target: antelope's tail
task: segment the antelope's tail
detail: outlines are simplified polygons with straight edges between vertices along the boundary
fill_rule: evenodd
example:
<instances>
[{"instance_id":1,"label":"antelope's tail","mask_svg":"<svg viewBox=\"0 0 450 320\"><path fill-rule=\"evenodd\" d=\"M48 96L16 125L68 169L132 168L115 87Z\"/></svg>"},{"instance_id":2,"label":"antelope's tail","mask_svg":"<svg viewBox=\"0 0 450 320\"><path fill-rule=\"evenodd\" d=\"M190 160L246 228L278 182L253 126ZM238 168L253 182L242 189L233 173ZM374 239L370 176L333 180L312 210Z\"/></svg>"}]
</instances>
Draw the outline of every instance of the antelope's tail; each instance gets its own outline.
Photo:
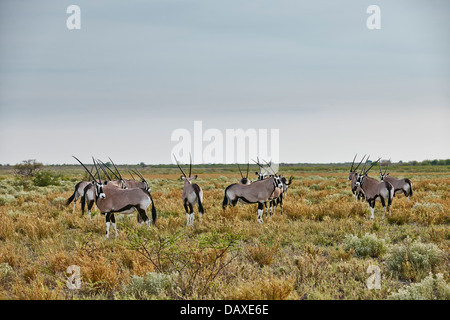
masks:
<instances>
[{"instance_id":1,"label":"antelope's tail","mask_svg":"<svg viewBox=\"0 0 450 320\"><path fill-rule=\"evenodd\" d=\"M72 195L72 196L69 197L66 202L65 205L69 205L74 199L78 188L81 182L80 182L76 184L74 192Z\"/></svg>"},{"instance_id":2,"label":"antelope's tail","mask_svg":"<svg viewBox=\"0 0 450 320\"><path fill-rule=\"evenodd\" d=\"M409 184L410 190L409 196L412 196L413 194L412 185L410 180L406 178L405 181Z\"/></svg>"},{"instance_id":3,"label":"antelope's tail","mask_svg":"<svg viewBox=\"0 0 450 320\"><path fill-rule=\"evenodd\" d=\"M156 223L157 215L156 209L154 203L152 196L150 194L150 198L152 203L152 210L151 208L152 215L152 219L154 225Z\"/></svg>"},{"instance_id":4,"label":"antelope's tail","mask_svg":"<svg viewBox=\"0 0 450 320\"><path fill-rule=\"evenodd\" d=\"M392 203L393 198L394 194L394 190L391 184L387 182L385 182L385 184L387 188L389 193L388 200L388 205L389 207Z\"/></svg>"},{"instance_id":5,"label":"antelope's tail","mask_svg":"<svg viewBox=\"0 0 450 320\"><path fill-rule=\"evenodd\" d=\"M226 206L229 205L229 200L227 196L227 192L228 190L231 186L231 185L229 186L225 189L223 202L222 203L222 207L225 211Z\"/></svg>"},{"instance_id":6,"label":"antelope's tail","mask_svg":"<svg viewBox=\"0 0 450 320\"><path fill-rule=\"evenodd\" d=\"M193 184L195 195L196 193L198 204L199 212L202 214L206 213L204 211L204 210L200 196L200 192L201 192L200 188L197 184Z\"/></svg>"},{"instance_id":7,"label":"antelope's tail","mask_svg":"<svg viewBox=\"0 0 450 320\"><path fill-rule=\"evenodd\" d=\"M85 203L85 196L84 194L81 198L81 205L82 215L84 215Z\"/></svg>"},{"instance_id":8,"label":"antelope's tail","mask_svg":"<svg viewBox=\"0 0 450 320\"><path fill-rule=\"evenodd\" d=\"M65 204L66 206L68 205L72 202L75 197L76 191L74 191L74 192L67 200Z\"/></svg>"}]
</instances>

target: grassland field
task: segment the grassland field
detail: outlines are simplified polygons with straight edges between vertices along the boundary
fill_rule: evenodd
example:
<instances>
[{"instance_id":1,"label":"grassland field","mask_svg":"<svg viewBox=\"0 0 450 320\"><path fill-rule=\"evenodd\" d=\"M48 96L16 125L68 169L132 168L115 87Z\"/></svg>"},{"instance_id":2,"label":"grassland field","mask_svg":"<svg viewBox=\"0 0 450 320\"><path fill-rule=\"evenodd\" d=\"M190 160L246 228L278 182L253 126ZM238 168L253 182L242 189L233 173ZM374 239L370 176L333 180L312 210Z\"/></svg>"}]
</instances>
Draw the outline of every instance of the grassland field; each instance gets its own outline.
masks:
<instances>
[{"instance_id":1,"label":"grassland field","mask_svg":"<svg viewBox=\"0 0 450 320\"><path fill-rule=\"evenodd\" d=\"M187 227L181 196L183 186L178 169L172 166L138 168L148 181L158 214L156 225L137 224L136 213L127 216L116 214L119 237L105 238L105 218L95 210L90 218L82 215L79 202L73 214L73 205L65 205L77 182L87 177L81 166L49 166L43 169L59 175L58 184L41 187L14 176L10 168L0 167L0 299L289 299L450 299L449 275L450 265L450 166L392 166L390 176L411 179L414 193L409 202L403 195L395 195L390 213L382 220L383 210L379 201L376 205L375 219L371 221L368 205L353 199L348 178L349 166L318 165L314 166L280 166L279 172L294 179L284 203L283 216L279 209L271 216L264 215L264 223L258 225L256 205L241 205L221 210L225 187L240 180L239 172L235 166L193 166L193 173L198 175L197 183L203 188L205 214L199 219L196 211L194 227ZM69 289L67 268L72 265L79 266L81 285L78 289ZM370 289L373 274L367 270L378 270L379 287ZM378 179L376 167L370 175ZM250 178L254 179L254 169L250 168Z\"/></svg>"}]
</instances>

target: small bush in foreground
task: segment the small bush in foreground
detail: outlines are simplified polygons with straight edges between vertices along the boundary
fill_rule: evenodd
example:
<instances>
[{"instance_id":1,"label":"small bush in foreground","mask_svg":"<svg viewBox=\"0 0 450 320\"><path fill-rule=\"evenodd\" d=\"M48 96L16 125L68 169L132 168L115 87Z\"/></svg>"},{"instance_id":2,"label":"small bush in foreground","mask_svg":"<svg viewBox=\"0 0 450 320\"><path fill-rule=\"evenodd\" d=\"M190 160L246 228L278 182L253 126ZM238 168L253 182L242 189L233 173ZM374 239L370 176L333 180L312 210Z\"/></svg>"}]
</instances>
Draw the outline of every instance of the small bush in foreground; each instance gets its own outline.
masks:
<instances>
[{"instance_id":1,"label":"small bush in foreground","mask_svg":"<svg viewBox=\"0 0 450 320\"><path fill-rule=\"evenodd\" d=\"M128 285L124 286L122 292L123 294L135 299L148 299L153 297L155 299L160 299L164 292L165 292L171 288L171 281L170 277L164 274L155 272L151 272L142 277L136 276L132 276L131 281Z\"/></svg>"},{"instance_id":2,"label":"small bush in foreground","mask_svg":"<svg viewBox=\"0 0 450 320\"><path fill-rule=\"evenodd\" d=\"M383 255L387 250L386 241L383 239L379 239L376 235L367 233L360 238L354 235L347 235L345 238L345 246L346 250L354 249L355 253L355 256L362 257L378 257Z\"/></svg>"},{"instance_id":3,"label":"small bush in foreground","mask_svg":"<svg viewBox=\"0 0 450 320\"><path fill-rule=\"evenodd\" d=\"M442 252L434 243L427 244L416 241L412 242L408 237L405 244L395 245L392 247L390 252L386 259L386 264L389 271L396 275L406 279L414 280L419 280L429 273L434 271L434 269L440 261L442 256Z\"/></svg>"}]
</instances>

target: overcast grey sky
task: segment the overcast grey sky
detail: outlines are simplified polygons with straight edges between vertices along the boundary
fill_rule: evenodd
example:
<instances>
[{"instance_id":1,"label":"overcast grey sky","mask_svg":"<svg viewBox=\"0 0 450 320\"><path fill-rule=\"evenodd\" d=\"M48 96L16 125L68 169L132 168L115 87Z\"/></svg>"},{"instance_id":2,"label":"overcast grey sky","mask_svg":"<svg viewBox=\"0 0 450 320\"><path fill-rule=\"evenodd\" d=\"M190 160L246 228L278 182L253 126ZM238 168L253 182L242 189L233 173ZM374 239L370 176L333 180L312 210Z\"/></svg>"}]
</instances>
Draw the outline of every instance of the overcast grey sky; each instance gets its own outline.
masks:
<instances>
[{"instance_id":1,"label":"overcast grey sky","mask_svg":"<svg viewBox=\"0 0 450 320\"><path fill-rule=\"evenodd\" d=\"M350 162L356 153L405 161L450 158L450 25L448 21L449 1L348 1L250 0L54 1L39 1L0 1L0 164L13 164L26 159L36 159L45 163L75 163L72 154L88 162L91 155L104 159L110 156L116 163L170 163L173 143L170 138L174 129L185 128L193 132L194 120L201 120L205 129L280 129L280 162ZM366 8L373 3L381 7L381 30L368 30ZM81 30L68 30L66 9L71 3L81 7Z\"/></svg>"}]
</instances>

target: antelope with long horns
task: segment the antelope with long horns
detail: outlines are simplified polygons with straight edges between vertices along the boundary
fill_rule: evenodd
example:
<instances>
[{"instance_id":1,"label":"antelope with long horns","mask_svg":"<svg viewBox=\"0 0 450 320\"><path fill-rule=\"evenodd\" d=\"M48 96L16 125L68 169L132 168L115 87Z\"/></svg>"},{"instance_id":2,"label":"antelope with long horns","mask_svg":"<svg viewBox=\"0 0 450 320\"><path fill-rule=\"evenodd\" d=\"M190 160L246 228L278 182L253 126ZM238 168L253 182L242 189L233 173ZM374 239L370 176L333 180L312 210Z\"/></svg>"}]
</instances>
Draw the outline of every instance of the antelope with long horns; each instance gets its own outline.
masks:
<instances>
[{"instance_id":1,"label":"antelope with long horns","mask_svg":"<svg viewBox=\"0 0 450 320\"><path fill-rule=\"evenodd\" d=\"M390 206L392 203L394 193L394 189L392 185L386 181L382 182L379 182L376 180L367 176L367 174L370 170L380 159L372 163L370 168L367 170L365 170L369 157L368 157L365 164L357 178L356 186L360 186L363 191L370 208L371 214L371 219L374 219L374 213L375 201L380 200L384 210L383 215L383 219L387 210L386 207L386 199L387 201L387 207L390 213Z\"/></svg>"},{"instance_id":2,"label":"antelope with long horns","mask_svg":"<svg viewBox=\"0 0 450 320\"><path fill-rule=\"evenodd\" d=\"M248 185L237 183L231 185L226 188L222 206L225 211L227 205L235 206L238 201L242 200L243 203L250 204L258 204L258 222L263 224L263 211L265 203L270 199L276 188L282 188L282 184L279 177L275 173L267 178L262 180L258 180Z\"/></svg>"},{"instance_id":3,"label":"antelope with long horns","mask_svg":"<svg viewBox=\"0 0 450 320\"><path fill-rule=\"evenodd\" d=\"M399 179L392 177L388 177L389 173L386 173L389 165L391 161L389 161L386 166L384 173L382 173L381 164L380 162L379 167L379 172L381 180L382 181L386 181L390 183L394 188L394 194L399 194L403 193L407 198L409 202L409 198L413 193L411 181L407 178L403 179Z\"/></svg>"},{"instance_id":4,"label":"antelope with long horns","mask_svg":"<svg viewBox=\"0 0 450 320\"><path fill-rule=\"evenodd\" d=\"M281 176L278 176L283 187L282 188L276 187L274 191L269 199L269 204L270 208L269 209L270 215L274 214L278 205L280 205L281 213L282 215L283 213L283 205L284 185ZM271 163L272 162L268 163L264 160L274 175L277 175L273 170L271 167Z\"/></svg>"},{"instance_id":5,"label":"antelope with long horns","mask_svg":"<svg viewBox=\"0 0 450 320\"><path fill-rule=\"evenodd\" d=\"M118 180L116 181L110 181L115 185L124 189L129 189L138 188L143 190L147 192L152 202L152 215L156 215L155 203L152 196L150 187L147 180L144 177L137 169L130 169L137 175L141 178L141 181L136 181L133 176L133 180L124 179L120 173L119 169L116 166L112 159L108 157L114 167L117 174L110 169L104 163L99 160L105 167L111 171ZM142 224L143 221L141 215L137 214L137 221Z\"/></svg>"},{"instance_id":6,"label":"antelope with long horns","mask_svg":"<svg viewBox=\"0 0 450 320\"><path fill-rule=\"evenodd\" d=\"M113 171L105 164L101 160L97 159L100 168L108 180L104 180L104 185L114 186L123 189L127 189L127 185L126 185L124 180ZM95 183L86 185L84 189L84 194L81 199L81 205L82 213L84 216L85 207L87 203L87 214L90 218L93 205L94 206L96 197L95 190ZM118 180L112 180L105 168L109 170ZM138 216L138 222L139 220L139 214Z\"/></svg>"},{"instance_id":7,"label":"antelope with long horns","mask_svg":"<svg viewBox=\"0 0 450 320\"><path fill-rule=\"evenodd\" d=\"M173 154L178 167L182 173L181 180L184 181L184 185L182 195L182 201L186 212L187 226L194 226L194 206L197 205L198 209L200 219L204 213L203 202L203 193L202 188L197 184L191 182L196 179L197 175L192 176L191 178L192 160L190 160L189 176L186 175L179 164L175 156Z\"/></svg>"},{"instance_id":8,"label":"antelope with long horns","mask_svg":"<svg viewBox=\"0 0 450 320\"><path fill-rule=\"evenodd\" d=\"M111 222L114 228L116 238L118 235L114 213L131 214L136 210L150 228L150 221L147 215L146 211L152 202L151 197L147 191L138 188L128 189L121 189L115 186L109 185L104 185L101 180L99 172L94 158L92 158L97 171L98 180L91 174L90 174L95 182L95 200L97 207L106 219L106 237L109 237L109 229ZM156 221L156 210L152 215L153 225ZM85 169L89 172L81 161L74 157Z\"/></svg>"},{"instance_id":9,"label":"antelope with long horns","mask_svg":"<svg viewBox=\"0 0 450 320\"><path fill-rule=\"evenodd\" d=\"M366 156L367 155L364 155L359 164L354 168L354 163L356 159L357 155L358 154L355 154L350 171L348 180L351 181L351 190L354 196L356 201L360 199L364 199L365 197L363 192L360 187L359 188L356 184L357 176L358 176L357 171L359 167L363 161Z\"/></svg>"}]
</instances>

